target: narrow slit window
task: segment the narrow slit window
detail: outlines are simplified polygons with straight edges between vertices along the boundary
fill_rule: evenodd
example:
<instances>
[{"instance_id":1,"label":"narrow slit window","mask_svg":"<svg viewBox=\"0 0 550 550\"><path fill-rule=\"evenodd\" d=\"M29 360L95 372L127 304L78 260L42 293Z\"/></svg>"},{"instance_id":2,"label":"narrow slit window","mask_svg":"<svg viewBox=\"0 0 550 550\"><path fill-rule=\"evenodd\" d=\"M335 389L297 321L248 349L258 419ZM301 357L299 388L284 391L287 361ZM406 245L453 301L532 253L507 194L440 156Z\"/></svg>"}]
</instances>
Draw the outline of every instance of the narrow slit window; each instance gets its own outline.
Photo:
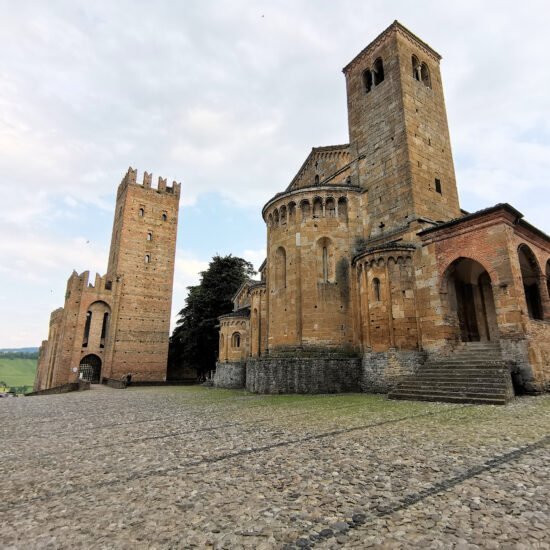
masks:
<instances>
[{"instance_id":1,"label":"narrow slit window","mask_svg":"<svg viewBox=\"0 0 550 550\"><path fill-rule=\"evenodd\" d=\"M165 222L167 221L167 215L168 214L164 213L162 215L162 221Z\"/></svg>"},{"instance_id":2,"label":"narrow slit window","mask_svg":"<svg viewBox=\"0 0 550 550\"><path fill-rule=\"evenodd\" d=\"M435 178L435 191L440 194L442 193L441 182L439 178Z\"/></svg>"},{"instance_id":3,"label":"narrow slit window","mask_svg":"<svg viewBox=\"0 0 550 550\"><path fill-rule=\"evenodd\" d=\"M143 217L144 216L144 212L145 212L143 207L142 206L139 210L139 217Z\"/></svg>"},{"instance_id":4,"label":"narrow slit window","mask_svg":"<svg viewBox=\"0 0 550 550\"><path fill-rule=\"evenodd\" d=\"M372 282L373 290L374 297L375 301L380 301L380 281L378 278L374 278Z\"/></svg>"},{"instance_id":5,"label":"narrow slit window","mask_svg":"<svg viewBox=\"0 0 550 550\"><path fill-rule=\"evenodd\" d=\"M145 259L144 259L146 264L149 264L150 262L150 256L151 255L147 254L145 255Z\"/></svg>"},{"instance_id":6,"label":"narrow slit window","mask_svg":"<svg viewBox=\"0 0 550 550\"><path fill-rule=\"evenodd\" d=\"M88 311L86 315L86 319L85 323L84 334L83 338L82 347L86 347L88 346L88 342L90 330L91 325L92 313L91 311Z\"/></svg>"},{"instance_id":7,"label":"narrow slit window","mask_svg":"<svg viewBox=\"0 0 550 550\"><path fill-rule=\"evenodd\" d=\"M102 329L101 333L100 348L104 348L107 336L108 330L109 313L105 311L103 318Z\"/></svg>"},{"instance_id":8,"label":"narrow slit window","mask_svg":"<svg viewBox=\"0 0 550 550\"><path fill-rule=\"evenodd\" d=\"M147 241L152 241L152 238L153 236L151 231L150 230L147 234Z\"/></svg>"}]
</instances>

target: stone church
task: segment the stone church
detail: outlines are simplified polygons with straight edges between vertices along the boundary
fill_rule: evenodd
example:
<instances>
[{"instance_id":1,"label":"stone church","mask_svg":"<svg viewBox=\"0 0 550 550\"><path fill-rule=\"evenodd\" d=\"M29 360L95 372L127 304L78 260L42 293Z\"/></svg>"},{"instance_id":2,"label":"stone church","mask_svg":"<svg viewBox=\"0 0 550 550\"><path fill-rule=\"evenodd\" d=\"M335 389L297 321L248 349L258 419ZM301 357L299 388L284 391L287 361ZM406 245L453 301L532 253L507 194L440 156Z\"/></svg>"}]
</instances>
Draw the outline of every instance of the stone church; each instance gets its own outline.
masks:
<instances>
[{"instance_id":1,"label":"stone church","mask_svg":"<svg viewBox=\"0 0 550 550\"><path fill-rule=\"evenodd\" d=\"M83 378L92 382L119 381L130 374L134 381L157 382L166 380L169 330L171 311L179 201L181 185L175 182L170 187L164 178L159 178L157 188L152 187L152 176L145 171L142 183L137 183L137 170L130 168L118 188L107 273L90 282L88 270L80 274L73 272L68 280L64 306L51 313L48 340L41 344L34 391L54 388L78 381Z\"/></svg>"},{"instance_id":2,"label":"stone church","mask_svg":"<svg viewBox=\"0 0 550 550\"><path fill-rule=\"evenodd\" d=\"M267 258L260 270L261 280L245 282L234 297L234 311L220 318L219 355L214 384L220 387L243 387L258 393L308 393L346 391L388 392L394 398L504 403L516 393L550 390L550 237L524 220L523 215L508 204L499 204L471 214L460 209L440 69L441 56L396 20L343 68L347 92L349 144L314 147L288 186L266 203L261 212L267 228Z\"/></svg>"}]
</instances>

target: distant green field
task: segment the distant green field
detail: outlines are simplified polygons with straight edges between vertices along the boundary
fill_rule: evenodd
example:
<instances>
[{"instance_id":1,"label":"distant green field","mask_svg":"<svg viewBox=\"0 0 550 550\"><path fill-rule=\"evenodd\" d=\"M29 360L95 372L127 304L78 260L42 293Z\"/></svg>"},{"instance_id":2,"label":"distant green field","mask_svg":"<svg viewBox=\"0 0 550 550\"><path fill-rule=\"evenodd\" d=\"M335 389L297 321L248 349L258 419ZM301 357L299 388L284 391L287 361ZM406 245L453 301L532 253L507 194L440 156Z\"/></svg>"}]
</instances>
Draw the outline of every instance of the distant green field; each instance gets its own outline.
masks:
<instances>
[{"instance_id":1,"label":"distant green field","mask_svg":"<svg viewBox=\"0 0 550 550\"><path fill-rule=\"evenodd\" d=\"M19 358L9 359L0 357L0 382L5 382L10 387L33 386L37 363L37 359L25 359Z\"/></svg>"}]
</instances>

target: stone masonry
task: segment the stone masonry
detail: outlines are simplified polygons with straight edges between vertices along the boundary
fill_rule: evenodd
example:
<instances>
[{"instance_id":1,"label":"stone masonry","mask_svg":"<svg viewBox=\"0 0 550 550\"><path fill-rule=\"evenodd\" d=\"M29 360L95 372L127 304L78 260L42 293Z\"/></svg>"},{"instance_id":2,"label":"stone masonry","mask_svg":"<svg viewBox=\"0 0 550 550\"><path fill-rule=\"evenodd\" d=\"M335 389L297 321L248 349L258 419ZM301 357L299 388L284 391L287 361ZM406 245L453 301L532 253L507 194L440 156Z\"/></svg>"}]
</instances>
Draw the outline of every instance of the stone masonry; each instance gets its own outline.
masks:
<instances>
[{"instance_id":1,"label":"stone masonry","mask_svg":"<svg viewBox=\"0 0 550 550\"><path fill-rule=\"evenodd\" d=\"M224 370L234 363L245 364L245 386L252 391L309 393L339 391L354 384L367 392L386 392L439 357L449 357L471 343L490 342L499 360L507 364L516 392L535 392L550 389L550 237L525 221L522 214L506 203L473 213L464 212L459 205L440 69L440 55L396 20L342 69L346 80L349 132L349 144L314 147L289 185L268 201L261 212L267 228L267 255L259 281L249 281L235 296L235 311L220 319L220 350L216 385L224 386ZM348 370L346 361L329 363L332 356L353 358L360 371L357 375ZM351 384L341 383L348 376Z\"/></svg>"}]
</instances>

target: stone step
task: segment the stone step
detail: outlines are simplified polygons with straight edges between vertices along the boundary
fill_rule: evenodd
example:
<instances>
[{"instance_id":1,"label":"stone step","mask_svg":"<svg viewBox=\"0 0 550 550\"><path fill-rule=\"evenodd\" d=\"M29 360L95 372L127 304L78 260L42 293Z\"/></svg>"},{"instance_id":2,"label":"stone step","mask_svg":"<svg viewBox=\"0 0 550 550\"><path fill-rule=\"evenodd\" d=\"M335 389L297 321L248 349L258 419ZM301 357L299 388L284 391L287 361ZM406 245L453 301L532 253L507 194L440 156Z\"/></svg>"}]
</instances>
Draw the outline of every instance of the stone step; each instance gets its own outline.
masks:
<instances>
[{"instance_id":1,"label":"stone step","mask_svg":"<svg viewBox=\"0 0 550 550\"><path fill-rule=\"evenodd\" d=\"M490 396L507 397L507 388L503 386L496 388L477 387L469 386L440 386L418 385L404 385L390 394L407 393L415 393L428 394L437 393L462 394L488 395Z\"/></svg>"},{"instance_id":2,"label":"stone step","mask_svg":"<svg viewBox=\"0 0 550 550\"><path fill-rule=\"evenodd\" d=\"M501 375L502 376L506 375L508 371L505 369L496 369L492 370L486 369L478 369L474 368L470 369L462 369L432 368L434 369L422 370L413 375L416 377L424 375L437 376L460 376L483 377L493 377Z\"/></svg>"},{"instance_id":3,"label":"stone step","mask_svg":"<svg viewBox=\"0 0 550 550\"><path fill-rule=\"evenodd\" d=\"M419 401L433 401L438 402L461 403L482 404L505 405L508 399L497 397L490 397L486 396L478 398L450 395L447 394L431 395L413 394L401 393L393 393L389 395L389 399Z\"/></svg>"},{"instance_id":4,"label":"stone step","mask_svg":"<svg viewBox=\"0 0 550 550\"><path fill-rule=\"evenodd\" d=\"M478 392L458 392L436 391L429 392L427 391L417 391L407 390L409 391L397 392L390 394L390 400L400 395L416 396L418 397L427 398L431 397L435 400L438 400L442 397L469 399L486 399L502 401L506 401L506 394L476 393Z\"/></svg>"}]
</instances>

